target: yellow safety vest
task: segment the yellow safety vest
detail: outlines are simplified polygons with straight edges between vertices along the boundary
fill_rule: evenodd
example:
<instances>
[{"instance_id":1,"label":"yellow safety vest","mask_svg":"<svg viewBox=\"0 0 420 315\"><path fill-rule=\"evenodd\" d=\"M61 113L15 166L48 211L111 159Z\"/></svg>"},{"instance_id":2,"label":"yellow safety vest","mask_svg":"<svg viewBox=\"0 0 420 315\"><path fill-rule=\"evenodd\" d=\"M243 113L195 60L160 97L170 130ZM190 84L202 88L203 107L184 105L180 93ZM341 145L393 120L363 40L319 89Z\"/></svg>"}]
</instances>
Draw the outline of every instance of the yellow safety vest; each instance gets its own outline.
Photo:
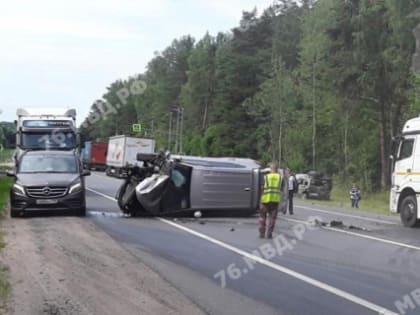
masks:
<instances>
[{"instance_id":1,"label":"yellow safety vest","mask_svg":"<svg viewBox=\"0 0 420 315\"><path fill-rule=\"evenodd\" d=\"M281 175L277 173L270 173L264 176L264 186L262 195L261 202L266 204L272 202L279 203L281 198L280 193Z\"/></svg>"}]
</instances>

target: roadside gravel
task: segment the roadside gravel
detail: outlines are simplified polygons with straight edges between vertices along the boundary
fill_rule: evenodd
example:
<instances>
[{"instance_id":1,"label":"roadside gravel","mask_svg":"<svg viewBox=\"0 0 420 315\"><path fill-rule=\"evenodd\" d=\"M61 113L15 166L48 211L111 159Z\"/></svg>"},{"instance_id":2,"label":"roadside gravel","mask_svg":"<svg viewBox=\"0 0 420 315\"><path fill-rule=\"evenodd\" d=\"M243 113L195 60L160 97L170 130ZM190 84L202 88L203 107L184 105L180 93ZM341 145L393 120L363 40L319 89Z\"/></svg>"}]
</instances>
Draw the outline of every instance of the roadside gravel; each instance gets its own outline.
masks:
<instances>
[{"instance_id":1,"label":"roadside gravel","mask_svg":"<svg viewBox=\"0 0 420 315\"><path fill-rule=\"evenodd\" d=\"M2 224L6 246L0 257L0 263L9 268L10 283L12 287L6 315L18 314L41 315L96 314L105 315L125 314L205 314L199 308L178 291L92 223L87 218L61 217L40 217L23 219L5 219Z\"/></svg>"}]
</instances>

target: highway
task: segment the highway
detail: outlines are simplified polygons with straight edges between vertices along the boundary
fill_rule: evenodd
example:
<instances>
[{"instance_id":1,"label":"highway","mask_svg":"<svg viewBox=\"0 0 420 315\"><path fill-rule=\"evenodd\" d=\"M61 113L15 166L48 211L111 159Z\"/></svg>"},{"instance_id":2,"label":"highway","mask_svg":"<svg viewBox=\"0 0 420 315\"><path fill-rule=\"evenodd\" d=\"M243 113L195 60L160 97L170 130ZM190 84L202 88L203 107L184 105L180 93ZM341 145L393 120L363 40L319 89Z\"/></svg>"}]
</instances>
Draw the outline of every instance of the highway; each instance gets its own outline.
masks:
<instances>
[{"instance_id":1,"label":"highway","mask_svg":"<svg viewBox=\"0 0 420 315\"><path fill-rule=\"evenodd\" d=\"M420 230L403 228L398 217L316 206L309 203L295 205L295 216L279 214L273 240L259 239L257 231L258 217L210 216L205 215L200 219L189 217L159 218L130 218L122 216L114 198L120 181L95 172L87 179L88 220L91 220L134 256L158 273L208 314L285 314L289 315L310 314L420 314L420 302L409 295L420 287ZM401 306L408 295L411 303Z\"/></svg>"}]
</instances>

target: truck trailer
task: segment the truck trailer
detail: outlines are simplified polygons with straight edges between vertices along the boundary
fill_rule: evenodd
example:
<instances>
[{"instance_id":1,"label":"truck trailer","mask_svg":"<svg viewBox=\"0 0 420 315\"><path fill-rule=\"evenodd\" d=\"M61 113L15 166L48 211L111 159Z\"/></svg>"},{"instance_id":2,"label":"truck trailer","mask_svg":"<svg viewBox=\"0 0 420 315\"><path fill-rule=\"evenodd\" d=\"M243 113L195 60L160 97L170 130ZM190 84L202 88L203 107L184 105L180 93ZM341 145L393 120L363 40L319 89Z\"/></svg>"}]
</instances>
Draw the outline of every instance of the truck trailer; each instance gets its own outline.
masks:
<instances>
[{"instance_id":1,"label":"truck trailer","mask_svg":"<svg viewBox=\"0 0 420 315\"><path fill-rule=\"evenodd\" d=\"M83 168L89 170L93 169L98 170L106 170L106 160L108 148L108 142L85 141L83 150L81 155Z\"/></svg>"}]
</instances>

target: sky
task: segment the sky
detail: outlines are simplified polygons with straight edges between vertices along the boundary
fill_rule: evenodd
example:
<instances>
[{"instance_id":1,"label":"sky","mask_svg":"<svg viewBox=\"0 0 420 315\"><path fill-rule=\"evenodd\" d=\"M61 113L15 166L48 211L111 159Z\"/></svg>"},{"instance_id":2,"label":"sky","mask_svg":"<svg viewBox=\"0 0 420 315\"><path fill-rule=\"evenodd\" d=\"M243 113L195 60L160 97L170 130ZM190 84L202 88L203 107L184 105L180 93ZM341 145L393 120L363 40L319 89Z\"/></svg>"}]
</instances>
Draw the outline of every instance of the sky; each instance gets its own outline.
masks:
<instances>
[{"instance_id":1,"label":"sky","mask_svg":"<svg viewBox=\"0 0 420 315\"><path fill-rule=\"evenodd\" d=\"M243 10L250 11L256 7L259 13L271 4L273 0L81 0L16 0L12 1L0 0L0 36L2 48L0 52L0 121L13 121L18 107L53 107L76 108L79 124L84 120L92 103L103 95L110 83L143 72L156 51L163 51L174 39L190 34L197 40L203 37L206 32L215 35L220 31L226 32L238 26Z\"/></svg>"}]
</instances>

